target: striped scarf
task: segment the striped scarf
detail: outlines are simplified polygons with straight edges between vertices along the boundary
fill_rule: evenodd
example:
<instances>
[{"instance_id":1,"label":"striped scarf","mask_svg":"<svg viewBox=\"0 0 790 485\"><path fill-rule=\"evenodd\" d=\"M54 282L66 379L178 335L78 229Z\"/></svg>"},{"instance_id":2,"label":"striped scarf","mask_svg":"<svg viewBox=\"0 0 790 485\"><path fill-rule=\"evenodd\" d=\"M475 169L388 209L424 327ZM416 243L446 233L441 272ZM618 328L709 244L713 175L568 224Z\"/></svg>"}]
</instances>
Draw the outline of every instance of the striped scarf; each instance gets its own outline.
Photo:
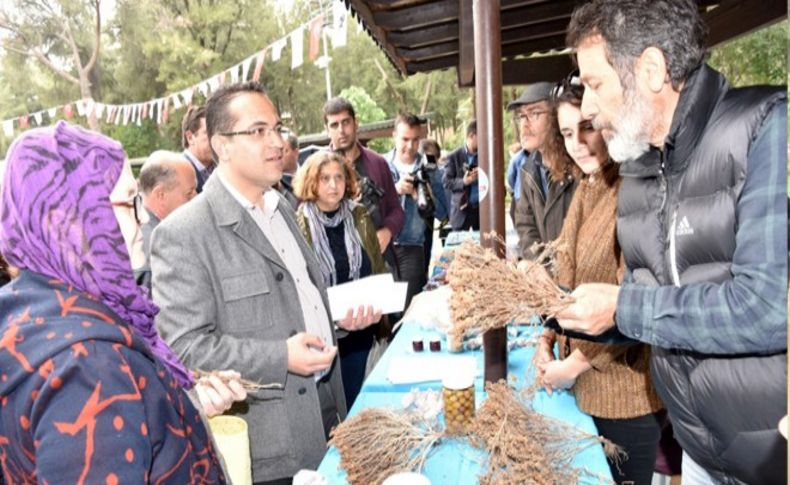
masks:
<instances>
[{"instance_id":1,"label":"striped scarf","mask_svg":"<svg viewBox=\"0 0 790 485\"><path fill-rule=\"evenodd\" d=\"M349 262L349 280L355 280L359 278L362 263L361 242L353 220L351 208L351 202L347 199L343 199L339 209L333 216L329 217L316 206L314 202L305 202L305 210L314 249L326 286L334 286L337 282L337 272L332 251L326 231L327 226L333 228L344 223L344 240Z\"/></svg>"}]
</instances>

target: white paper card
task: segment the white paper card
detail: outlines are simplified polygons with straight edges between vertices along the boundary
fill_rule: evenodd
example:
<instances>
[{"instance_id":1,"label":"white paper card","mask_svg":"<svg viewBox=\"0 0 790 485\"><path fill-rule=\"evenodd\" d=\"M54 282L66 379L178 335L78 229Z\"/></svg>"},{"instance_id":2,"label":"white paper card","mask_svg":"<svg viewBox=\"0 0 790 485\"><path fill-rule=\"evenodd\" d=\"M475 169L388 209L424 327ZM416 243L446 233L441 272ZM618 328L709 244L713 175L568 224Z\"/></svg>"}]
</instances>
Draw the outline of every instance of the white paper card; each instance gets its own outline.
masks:
<instances>
[{"instance_id":1,"label":"white paper card","mask_svg":"<svg viewBox=\"0 0 790 485\"><path fill-rule=\"evenodd\" d=\"M391 274L374 275L331 287L327 290L332 318L335 321L343 319L349 309L356 310L360 305L367 306L372 306L375 310L379 310L384 314L399 312L403 311L406 297L407 283L394 281Z\"/></svg>"}]
</instances>

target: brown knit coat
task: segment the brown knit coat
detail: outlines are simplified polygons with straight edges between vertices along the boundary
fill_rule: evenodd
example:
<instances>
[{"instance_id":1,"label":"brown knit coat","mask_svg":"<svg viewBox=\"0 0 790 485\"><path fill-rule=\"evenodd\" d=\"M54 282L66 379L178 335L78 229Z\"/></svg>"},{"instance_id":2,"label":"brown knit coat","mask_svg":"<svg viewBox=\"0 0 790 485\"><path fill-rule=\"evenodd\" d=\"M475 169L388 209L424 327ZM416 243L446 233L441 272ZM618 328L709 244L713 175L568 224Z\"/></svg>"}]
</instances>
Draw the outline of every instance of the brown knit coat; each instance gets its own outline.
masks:
<instances>
[{"instance_id":1,"label":"brown knit coat","mask_svg":"<svg viewBox=\"0 0 790 485\"><path fill-rule=\"evenodd\" d=\"M622 276L623 263L616 237L617 194L620 184L617 164L611 162L602 172L583 179L579 184L565 220L559 237L562 248L557 256L558 268L557 280L559 284L569 288L575 288L581 284L595 282L617 284ZM650 347L644 344L629 346L599 344L557 335L561 358L565 358L575 349L579 349L593 367L578 376L572 389L580 409L592 416L611 419L623 419L641 416L660 410L663 406L651 382L649 367Z\"/></svg>"}]
</instances>

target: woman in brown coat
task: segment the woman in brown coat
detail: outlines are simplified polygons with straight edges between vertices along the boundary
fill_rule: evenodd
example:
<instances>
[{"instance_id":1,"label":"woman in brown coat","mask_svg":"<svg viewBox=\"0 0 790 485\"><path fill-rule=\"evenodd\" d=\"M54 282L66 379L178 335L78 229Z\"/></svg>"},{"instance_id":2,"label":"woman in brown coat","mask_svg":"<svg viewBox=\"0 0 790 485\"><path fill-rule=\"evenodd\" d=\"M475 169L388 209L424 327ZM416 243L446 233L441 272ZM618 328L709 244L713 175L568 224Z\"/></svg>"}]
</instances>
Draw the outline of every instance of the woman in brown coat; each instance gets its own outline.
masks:
<instances>
[{"instance_id":1,"label":"woman in brown coat","mask_svg":"<svg viewBox=\"0 0 790 485\"><path fill-rule=\"evenodd\" d=\"M592 416L601 435L623 447L628 457L618 465L610 461L610 468L617 483L650 484L652 477L657 447L660 436L663 406L653 387L649 373L650 346L639 343L632 345L608 345L562 336L547 329L542 336L537 355L539 380L549 393L554 389L571 389L581 409ZM557 124L554 129L561 135L568 153L583 173L560 233L557 260L557 283L571 289L583 283L594 282L617 283L623 274L623 264L616 236L617 193L620 185L618 166L610 160L603 138L589 120L583 119L580 108L584 88L566 81L557 91L554 102ZM560 359L556 360L552 351L554 342L558 343Z\"/></svg>"}]
</instances>

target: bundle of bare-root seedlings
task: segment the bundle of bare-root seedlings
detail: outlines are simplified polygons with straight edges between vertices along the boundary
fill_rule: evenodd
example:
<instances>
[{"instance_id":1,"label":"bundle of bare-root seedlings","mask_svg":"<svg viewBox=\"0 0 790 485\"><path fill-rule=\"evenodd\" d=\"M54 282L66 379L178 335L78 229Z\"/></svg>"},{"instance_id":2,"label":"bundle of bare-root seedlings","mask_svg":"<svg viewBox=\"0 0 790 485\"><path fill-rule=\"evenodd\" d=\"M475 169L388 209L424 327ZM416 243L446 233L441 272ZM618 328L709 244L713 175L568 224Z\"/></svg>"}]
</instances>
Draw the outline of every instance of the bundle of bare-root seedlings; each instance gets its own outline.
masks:
<instances>
[{"instance_id":1,"label":"bundle of bare-root seedlings","mask_svg":"<svg viewBox=\"0 0 790 485\"><path fill-rule=\"evenodd\" d=\"M351 484L377 485L393 474L408 471L420 471L432 447L443 435L444 431L438 424L438 420L430 421L423 418L417 413L381 408L370 408L362 411L337 426L332 432L329 444L337 447L341 457L340 465L347 473L347 481Z\"/></svg>"},{"instance_id":2,"label":"bundle of bare-root seedlings","mask_svg":"<svg viewBox=\"0 0 790 485\"><path fill-rule=\"evenodd\" d=\"M513 485L527 483L539 485L552 485L558 483L578 483L580 476L586 475L604 482L610 481L607 477L596 475L588 470L572 467L571 462L578 453L591 446L603 445L607 456L617 459L622 459L622 450L606 439L585 432L568 424L537 412L531 407L534 387L519 394L503 380L486 386L488 396L476 413L470 435L473 444L487 451L489 456L488 466L479 483L483 485Z\"/></svg>"},{"instance_id":3,"label":"bundle of bare-root seedlings","mask_svg":"<svg viewBox=\"0 0 790 485\"><path fill-rule=\"evenodd\" d=\"M214 377L226 384L233 380L237 380L246 391L257 391L267 389L277 389L282 388L282 385L277 383L271 384L264 384L248 380L243 378L235 379L230 377L225 373L216 370L212 371L207 371L196 369L191 371L196 381L205 380Z\"/></svg>"},{"instance_id":4,"label":"bundle of bare-root seedlings","mask_svg":"<svg viewBox=\"0 0 790 485\"><path fill-rule=\"evenodd\" d=\"M450 303L452 326L448 334L448 349L456 351L462 349L464 335L504 327L510 322L527 323L533 315L553 316L571 304L574 299L559 288L542 264L532 264L525 270L518 269L515 264L499 258L493 251L468 240L455 250L453 260L448 272L448 279L452 292ZM539 256L538 261L549 259L558 248L547 246Z\"/></svg>"}]
</instances>

